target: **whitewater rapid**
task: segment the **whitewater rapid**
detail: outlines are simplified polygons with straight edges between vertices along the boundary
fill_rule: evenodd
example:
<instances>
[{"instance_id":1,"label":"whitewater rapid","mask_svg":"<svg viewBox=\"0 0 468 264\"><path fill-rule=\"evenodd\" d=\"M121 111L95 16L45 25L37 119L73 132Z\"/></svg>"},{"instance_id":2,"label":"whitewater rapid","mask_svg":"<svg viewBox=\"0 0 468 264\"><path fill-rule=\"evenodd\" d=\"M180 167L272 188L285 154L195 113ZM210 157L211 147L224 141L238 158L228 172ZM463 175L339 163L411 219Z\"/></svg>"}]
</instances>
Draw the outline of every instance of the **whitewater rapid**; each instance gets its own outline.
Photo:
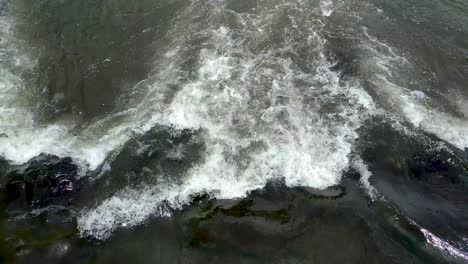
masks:
<instances>
[{"instance_id":1,"label":"whitewater rapid","mask_svg":"<svg viewBox=\"0 0 468 264\"><path fill-rule=\"evenodd\" d=\"M175 135L182 130L197 132L197 138L204 146L201 161L187 170L181 179L168 175L155 175L159 184L126 187L91 207L83 209L78 215L78 228L81 236L107 239L117 228L136 226L152 216L170 216L170 208L177 209L189 203L195 195L206 194L218 199L231 199L244 197L251 191L263 188L270 181L283 181L288 186L303 186L322 189L339 184L345 170L353 166L361 173L363 186L372 194L376 192L369 183L370 173L357 152L355 144L366 121L377 114L398 123L417 134L430 133L460 149L468 148L468 119L440 111L431 104L431 98L422 91L409 89L394 83L395 74L402 66L410 64L399 52L361 29L361 46L368 56L360 61L360 70L367 74L371 88L365 88L359 76L344 76L326 50L327 41L323 33L326 21L343 2L322 1L318 4L300 0L290 1L261 1L251 12L237 12L228 8L224 1L193 1L178 14L166 36L169 41L154 63L154 73L128 91L130 99L113 113L83 126L78 120L64 118L51 123L36 122L34 112L43 101L40 94L32 94L21 78L22 72L32 68L37 63L20 50L14 34L14 21L7 17L2 17L0 32L3 36L0 45L0 155L13 164L22 164L42 153L71 158L82 168L82 177L104 165L111 166L114 157L130 139L144 135L157 126L163 127ZM173 154L182 159L187 155L182 147Z\"/></svg>"}]
</instances>

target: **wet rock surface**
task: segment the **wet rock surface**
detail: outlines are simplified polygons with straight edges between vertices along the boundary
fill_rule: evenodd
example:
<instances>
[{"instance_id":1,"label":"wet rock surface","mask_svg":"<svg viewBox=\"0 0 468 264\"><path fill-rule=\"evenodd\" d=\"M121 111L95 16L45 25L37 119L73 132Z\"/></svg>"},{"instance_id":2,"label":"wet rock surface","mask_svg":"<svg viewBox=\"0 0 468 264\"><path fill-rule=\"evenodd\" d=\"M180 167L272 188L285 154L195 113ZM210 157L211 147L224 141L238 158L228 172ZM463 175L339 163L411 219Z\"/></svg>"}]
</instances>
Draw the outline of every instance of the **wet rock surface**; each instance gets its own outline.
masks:
<instances>
[{"instance_id":1,"label":"wet rock surface","mask_svg":"<svg viewBox=\"0 0 468 264\"><path fill-rule=\"evenodd\" d=\"M69 239L75 236L76 228L74 221L75 213L73 206L73 199L79 191L77 180L77 168L69 158L60 158L52 156L43 155L19 166L10 165L6 162L2 162L1 168L2 176L0 180L0 204L1 210L0 223L2 250L2 255L5 261L12 260L17 257L20 262L22 258L33 259L35 255L46 250L60 241Z\"/></svg>"},{"instance_id":2,"label":"wet rock surface","mask_svg":"<svg viewBox=\"0 0 468 264\"><path fill-rule=\"evenodd\" d=\"M72 194L79 190L78 186L75 182L77 177L77 168L69 158L60 158L49 156L40 156L21 166L13 166L5 170L3 177L0 179L5 203L12 206L12 211L15 204L18 210L37 209L56 204L62 204L66 205L72 197Z\"/></svg>"}]
</instances>

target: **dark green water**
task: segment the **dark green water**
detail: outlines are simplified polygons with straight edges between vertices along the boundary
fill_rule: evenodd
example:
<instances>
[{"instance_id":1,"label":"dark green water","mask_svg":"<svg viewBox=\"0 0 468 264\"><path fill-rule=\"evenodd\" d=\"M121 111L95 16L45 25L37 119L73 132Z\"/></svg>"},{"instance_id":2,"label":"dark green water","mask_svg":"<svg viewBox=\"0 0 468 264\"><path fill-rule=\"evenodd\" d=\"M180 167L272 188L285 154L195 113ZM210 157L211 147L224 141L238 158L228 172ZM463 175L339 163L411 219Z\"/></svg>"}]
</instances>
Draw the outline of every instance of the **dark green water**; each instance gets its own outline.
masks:
<instances>
[{"instance_id":1,"label":"dark green water","mask_svg":"<svg viewBox=\"0 0 468 264\"><path fill-rule=\"evenodd\" d=\"M244 0L182 1L0 0L0 262L11 263L362 263L468 263L468 3L463 0L423 0L399 1L361 0Z\"/></svg>"}]
</instances>

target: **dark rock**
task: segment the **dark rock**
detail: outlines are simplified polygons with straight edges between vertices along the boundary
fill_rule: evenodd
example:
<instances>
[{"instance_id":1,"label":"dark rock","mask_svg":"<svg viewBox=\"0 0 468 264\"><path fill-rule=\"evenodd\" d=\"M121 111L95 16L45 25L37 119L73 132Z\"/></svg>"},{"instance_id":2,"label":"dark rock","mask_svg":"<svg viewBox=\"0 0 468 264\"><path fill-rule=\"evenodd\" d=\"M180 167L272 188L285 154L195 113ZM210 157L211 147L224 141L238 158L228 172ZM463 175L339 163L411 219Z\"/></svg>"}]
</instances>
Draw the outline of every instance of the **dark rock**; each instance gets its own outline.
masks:
<instances>
[{"instance_id":1,"label":"dark rock","mask_svg":"<svg viewBox=\"0 0 468 264\"><path fill-rule=\"evenodd\" d=\"M78 190L76 183L77 166L73 164L71 158L61 158L54 156L46 155L42 155L21 166L11 166L0 180L3 206L7 207L9 212L27 211L31 209L38 209L49 205L58 204L67 204L71 194Z\"/></svg>"}]
</instances>

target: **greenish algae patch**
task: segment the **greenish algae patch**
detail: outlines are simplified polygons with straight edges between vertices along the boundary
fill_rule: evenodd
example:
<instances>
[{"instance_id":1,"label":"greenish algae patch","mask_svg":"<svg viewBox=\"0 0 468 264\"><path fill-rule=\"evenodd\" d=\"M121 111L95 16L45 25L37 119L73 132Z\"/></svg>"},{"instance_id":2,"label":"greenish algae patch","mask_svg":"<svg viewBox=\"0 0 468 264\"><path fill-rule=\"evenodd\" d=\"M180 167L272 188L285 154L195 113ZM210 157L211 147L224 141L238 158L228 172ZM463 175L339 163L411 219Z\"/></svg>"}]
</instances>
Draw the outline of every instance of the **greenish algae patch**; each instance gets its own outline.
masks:
<instances>
[{"instance_id":1,"label":"greenish algae patch","mask_svg":"<svg viewBox=\"0 0 468 264\"><path fill-rule=\"evenodd\" d=\"M239 218L246 217L260 217L276 222L283 224L289 222L289 217L288 213L286 209L281 209L272 211L262 210L252 210L251 208L254 204L253 200L245 200L227 209L225 209L219 206L214 208L213 211L208 214L204 217L200 219L201 221L210 219L211 218L218 214L222 214L228 216Z\"/></svg>"},{"instance_id":2,"label":"greenish algae patch","mask_svg":"<svg viewBox=\"0 0 468 264\"><path fill-rule=\"evenodd\" d=\"M77 231L74 225L67 227L60 225L46 225L39 229L35 229L30 221L34 221L36 219L30 219L23 222L15 222L15 224L11 225L7 209L10 203L16 199L3 190L0 193L0 263L11 263L15 262L15 256L23 250L30 249L42 250L59 241L67 240L75 238L77 235Z\"/></svg>"},{"instance_id":3,"label":"greenish algae patch","mask_svg":"<svg viewBox=\"0 0 468 264\"><path fill-rule=\"evenodd\" d=\"M190 236L189 242L190 246L195 247L208 243L210 239L208 230L205 229L199 226L204 221L209 220L219 214L236 218L251 217L258 217L282 224L287 223L290 219L287 209L280 209L271 211L265 210L253 210L251 206L255 205L253 200L244 200L231 207L226 209L219 206L212 208L212 202L203 205L200 209L204 212L211 211L202 217L190 219L188 224ZM198 199L197 202L201 202Z\"/></svg>"}]
</instances>

